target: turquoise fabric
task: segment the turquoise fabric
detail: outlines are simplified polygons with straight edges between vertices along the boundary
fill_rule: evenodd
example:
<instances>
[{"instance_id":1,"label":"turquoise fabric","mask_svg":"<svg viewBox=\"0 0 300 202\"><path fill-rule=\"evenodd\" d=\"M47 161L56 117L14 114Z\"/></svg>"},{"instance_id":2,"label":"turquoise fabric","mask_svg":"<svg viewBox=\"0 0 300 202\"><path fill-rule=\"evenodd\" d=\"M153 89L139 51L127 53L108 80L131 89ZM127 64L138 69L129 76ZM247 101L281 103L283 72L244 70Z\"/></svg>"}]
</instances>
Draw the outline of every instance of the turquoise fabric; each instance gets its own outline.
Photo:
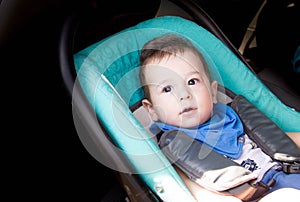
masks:
<instances>
[{"instance_id":1,"label":"turquoise fabric","mask_svg":"<svg viewBox=\"0 0 300 202\"><path fill-rule=\"evenodd\" d=\"M74 60L77 73L77 78L87 98L105 129L117 145L116 149L123 153L135 167L134 172L139 173L149 187L154 191L165 201L193 201L193 198L176 172L162 153L156 143L130 111L129 107L141 99L143 95L138 77L139 67L138 54L143 45L149 40L157 36L172 32L182 35L190 39L203 54L208 63L214 79L237 94L242 94L285 131L300 131L300 114L292 109L286 106L264 86L256 76L221 42L211 34L193 22L174 16L165 16L149 20L111 36L88 47L74 55ZM163 187L164 192L157 192L157 186Z\"/></svg>"}]
</instances>

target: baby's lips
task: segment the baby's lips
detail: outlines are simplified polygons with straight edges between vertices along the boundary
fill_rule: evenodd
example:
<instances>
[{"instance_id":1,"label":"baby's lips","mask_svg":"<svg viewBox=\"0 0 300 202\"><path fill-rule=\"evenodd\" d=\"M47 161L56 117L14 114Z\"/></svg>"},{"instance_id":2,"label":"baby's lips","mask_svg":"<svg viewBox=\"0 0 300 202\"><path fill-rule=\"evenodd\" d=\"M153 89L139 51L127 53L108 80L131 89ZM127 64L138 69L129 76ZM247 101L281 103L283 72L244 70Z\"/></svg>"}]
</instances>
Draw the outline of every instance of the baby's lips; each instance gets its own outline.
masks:
<instances>
[{"instance_id":1,"label":"baby's lips","mask_svg":"<svg viewBox=\"0 0 300 202\"><path fill-rule=\"evenodd\" d=\"M197 109L193 107L186 107L188 108L184 108L179 114L180 115L186 112L187 112Z\"/></svg>"}]
</instances>

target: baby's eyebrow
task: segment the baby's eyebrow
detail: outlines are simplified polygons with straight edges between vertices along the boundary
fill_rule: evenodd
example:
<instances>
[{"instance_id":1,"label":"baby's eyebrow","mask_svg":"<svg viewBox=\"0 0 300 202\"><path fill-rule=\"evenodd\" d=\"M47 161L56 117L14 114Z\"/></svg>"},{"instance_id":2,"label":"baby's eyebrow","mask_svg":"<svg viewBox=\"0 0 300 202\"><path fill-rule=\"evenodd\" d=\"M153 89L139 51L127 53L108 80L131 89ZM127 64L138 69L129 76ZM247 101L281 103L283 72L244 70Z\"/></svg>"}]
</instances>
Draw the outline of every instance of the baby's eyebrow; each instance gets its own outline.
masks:
<instances>
[{"instance_id":1,"label":"baby's eyebrow","mask_svg":"<svg viewBox=\"0 0 300 202\"><path fill-rule=\"evenodd\" d=\"M170 78L166 78L168 79L165 79L157 83L158 86L163 86L167 84L168 85L170 85L172 81L172 79Z\"/></svg>"},{"instance_id":2,"label":"baby's eyebrow","mask_svg":"<svg viewBox=\"0 0 300 202\"><path fill-rule=\"evenodd\" d=\"M189 72L187 75L187 76L191 76L196 74L200 76L201 76L201 75L199 71L191 71L193 72Z\"/></svg>"}]
</instances>

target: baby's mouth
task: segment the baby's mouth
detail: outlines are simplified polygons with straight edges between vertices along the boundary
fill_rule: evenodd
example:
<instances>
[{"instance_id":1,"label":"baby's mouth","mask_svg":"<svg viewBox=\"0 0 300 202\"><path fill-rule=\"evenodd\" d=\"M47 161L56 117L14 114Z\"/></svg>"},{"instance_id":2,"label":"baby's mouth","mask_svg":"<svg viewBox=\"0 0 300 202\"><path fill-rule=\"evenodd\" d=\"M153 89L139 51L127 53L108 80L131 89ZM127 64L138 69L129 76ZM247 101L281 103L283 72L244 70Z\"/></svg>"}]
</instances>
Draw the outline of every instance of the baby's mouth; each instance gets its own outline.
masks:
<instances>
[{"instance_id":1,"label":"baby's mouth","mask_svg":"<svg viewBox=\"0 0 300 202\"><path fill-rule=\"evenodd\" d=\"M192 107L187 107L189 108L185 108L178 114L181 115L182 115L182 114L190 112L196 110L196 108Z\"/></svg>"}]
</instances>

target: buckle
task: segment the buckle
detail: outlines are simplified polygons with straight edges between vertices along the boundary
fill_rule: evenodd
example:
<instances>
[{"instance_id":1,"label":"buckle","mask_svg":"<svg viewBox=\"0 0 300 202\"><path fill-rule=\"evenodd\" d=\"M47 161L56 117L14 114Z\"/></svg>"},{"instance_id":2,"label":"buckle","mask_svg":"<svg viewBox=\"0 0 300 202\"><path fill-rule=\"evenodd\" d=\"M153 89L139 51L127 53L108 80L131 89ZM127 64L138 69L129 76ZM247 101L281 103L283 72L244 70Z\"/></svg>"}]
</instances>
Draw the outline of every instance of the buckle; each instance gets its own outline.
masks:
<instances>
[{"instance_id":1,"label":"buckle","mask_svg":"<svg viewBox=\"0 0 300 202\"><path fill-rule=\"evenodd\" d=\"M300 164L295 162L293 164L289 163L283 163L283 171L286 173L296 174L300 174Z\"/></svg>"}]
</instances>

